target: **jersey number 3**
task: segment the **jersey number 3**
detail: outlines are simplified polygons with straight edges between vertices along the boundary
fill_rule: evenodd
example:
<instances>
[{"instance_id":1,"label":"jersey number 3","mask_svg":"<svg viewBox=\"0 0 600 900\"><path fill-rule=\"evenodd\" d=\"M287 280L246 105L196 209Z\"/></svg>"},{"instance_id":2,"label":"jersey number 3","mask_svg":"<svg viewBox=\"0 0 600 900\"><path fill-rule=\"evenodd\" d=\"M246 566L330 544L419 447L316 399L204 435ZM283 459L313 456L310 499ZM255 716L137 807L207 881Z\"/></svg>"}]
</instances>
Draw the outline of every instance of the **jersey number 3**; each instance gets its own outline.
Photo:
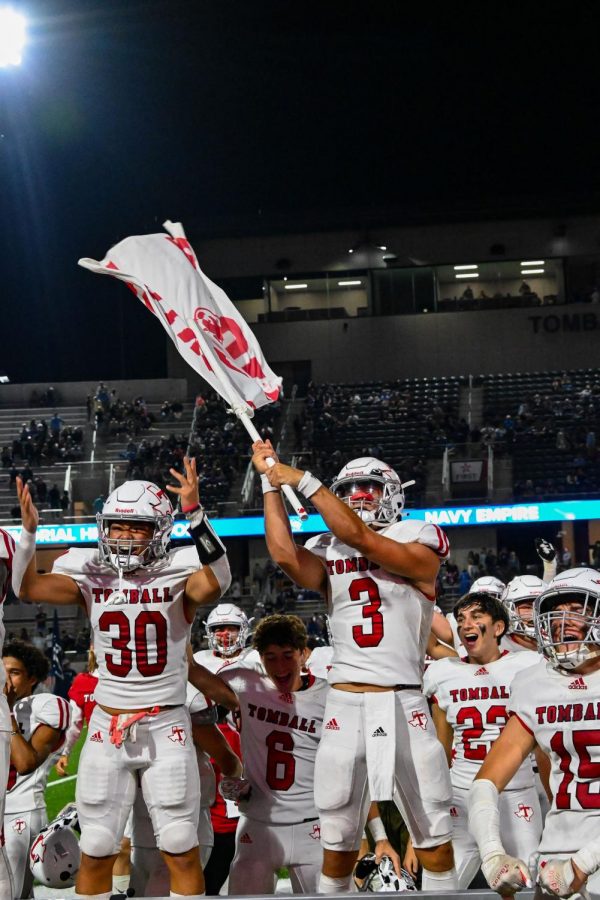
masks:
<instances>
[{"instance_id":1,"label":"jersey number 3","mask_svg":"<svg viewBox=\"0 0 600 900\"><path fill-rule=\"evenodd\" d=\"M362 626L358 625L353 626L352 633L355 643L362 648L374 647L379 645L384 635L384 622L382 613L380 612L381 600L377 584L370 576L351 581L349 592L351 600L363 602L365 593L369 602L362 607L362 618L371 620L371 629L367 633Z\"/></svg>"},{"instance_id":2,"label":"jersey number 3","mask_svg":"<svg viewBox=\"0 0 600 900\"><path fill-rule=\"evenodd\" d=\"M159 675L164 671L167 660L167 623L162 613L155 611L142 611L134 621L135 664L142 677L151 677ZM126 677L133 668L133 652L129 645L131 638L131 623L123 611L112 610L103 612L99 619L98 626L102 632L112 632L116 628L117 634L111 634L112 647L119 654L106 653L105 660L108 671L116 677ZM155 661L150 661L148 634L149 627L152 635L150 645L154 651Z\"/></svg>"}]
</instances>

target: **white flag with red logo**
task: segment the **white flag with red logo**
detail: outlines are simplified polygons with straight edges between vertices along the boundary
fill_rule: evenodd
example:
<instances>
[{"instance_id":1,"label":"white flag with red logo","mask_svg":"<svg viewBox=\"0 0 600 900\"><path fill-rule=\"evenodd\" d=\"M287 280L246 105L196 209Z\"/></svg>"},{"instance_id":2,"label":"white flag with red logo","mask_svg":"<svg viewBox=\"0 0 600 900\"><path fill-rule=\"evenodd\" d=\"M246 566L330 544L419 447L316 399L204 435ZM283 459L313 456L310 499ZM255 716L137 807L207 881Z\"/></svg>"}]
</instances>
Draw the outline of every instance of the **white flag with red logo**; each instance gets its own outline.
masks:
<instances>
[{"instance_id":1,"label":"white flag with red logo","mask_svg":"<svg viewBox=\"0 0 600 900\"><path fill-rule=\"evenodd\" d=\"M129 237L115 245L101 262L86 258L78 260L80 265L96 273L111 275L123 281L161 322L181 355L220 395L224 397L223 380L228 384L227 400L233 396L243 401L249 411L279 399L281 379L275 375L266 362L256 338L224 291L204 274L180 224L167 222L165 226L170 233ZM203 351L198 331L210 349L210 359ZM215 377L214 364L219 365L219 377Z\"/></svg>"}]
</instances>

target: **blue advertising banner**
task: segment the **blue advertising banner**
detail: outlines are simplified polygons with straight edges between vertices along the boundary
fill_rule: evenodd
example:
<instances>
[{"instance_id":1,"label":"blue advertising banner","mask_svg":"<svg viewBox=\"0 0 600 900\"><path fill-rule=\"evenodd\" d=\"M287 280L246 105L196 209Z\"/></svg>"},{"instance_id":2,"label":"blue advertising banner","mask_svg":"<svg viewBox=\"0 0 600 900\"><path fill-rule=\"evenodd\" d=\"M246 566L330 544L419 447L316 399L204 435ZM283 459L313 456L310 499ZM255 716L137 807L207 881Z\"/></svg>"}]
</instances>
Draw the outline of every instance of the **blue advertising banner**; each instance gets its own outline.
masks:
<instances>
[{"instance_id":1,"label":"blue advertising banner","mask_svg":"<svg viewBox=\"0 0 600 900\"><path fill-rule=\"evenodd\" d=\"M450 507L406 510L406 517L433 523L445 527L527 523L600 519L600 499L557 502L531 503L498 506ZM97 527L95 523L79 524L40 525L37 532L37 545L42 546L92 544L97 541ZM211 520L217 534L222 538L257 537L264 535L264 521L262 516ZM320 515L311 515L302 524L295 516L290 519L293 532L301 534L311 534L328 530ZM175 522L172 534L173 540L182 540L188 537L188 523L184 520ZM7 526L6 530L18 541L21 526Z\"/></svg>"}]
</instances>

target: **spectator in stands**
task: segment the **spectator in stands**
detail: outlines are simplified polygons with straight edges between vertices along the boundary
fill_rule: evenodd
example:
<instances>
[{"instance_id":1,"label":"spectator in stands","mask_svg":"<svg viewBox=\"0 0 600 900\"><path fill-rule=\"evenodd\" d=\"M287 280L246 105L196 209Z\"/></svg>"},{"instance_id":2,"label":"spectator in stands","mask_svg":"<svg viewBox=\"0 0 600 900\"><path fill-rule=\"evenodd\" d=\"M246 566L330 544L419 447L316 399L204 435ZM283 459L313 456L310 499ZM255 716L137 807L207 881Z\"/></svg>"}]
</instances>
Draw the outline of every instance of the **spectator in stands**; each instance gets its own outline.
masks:
<instances>
[{"instance_id":1,"label":"spectator in stands","mask_svg":"<svg viewBox=\"0 0 600 900\"><path fill-rule=\"evenodd\" d=\"M58 509L60 506L60 501L61 497L60 492L56 483L54 483L48 493L48 499L51 509Z\"/></svg>"},{"instance_id":2,"label":"spectator in stands","mask_svg":"<svg viewBox=\"0 0 600 900\"><path fill-rule=\"evenodd\" d=\"M463 568L460 573L459 577L458 584L459 591L461 596L467 593L472 583L472 580L466 568Z\"/></svg>"}]
</instances>

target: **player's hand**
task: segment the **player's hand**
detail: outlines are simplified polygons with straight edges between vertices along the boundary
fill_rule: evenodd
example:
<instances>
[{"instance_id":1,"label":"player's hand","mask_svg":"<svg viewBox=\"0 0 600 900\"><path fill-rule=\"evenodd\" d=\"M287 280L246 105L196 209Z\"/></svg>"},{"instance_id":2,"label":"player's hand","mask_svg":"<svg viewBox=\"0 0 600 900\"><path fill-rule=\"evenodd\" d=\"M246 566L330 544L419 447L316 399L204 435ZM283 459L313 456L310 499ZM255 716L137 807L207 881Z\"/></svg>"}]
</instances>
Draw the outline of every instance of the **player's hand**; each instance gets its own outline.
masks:
<instances>
[{"instance_id":1,"label":"player's hand","mask_svg":"<svg viewBox=\"0 0 600 900\"><path fill-rule=\"evenodd\" d=\"M538 555L543 561L550 562L556 558L556 550L550 542L542 538L536 538L535 541L536 550Z\"/></svg>"},{"instance_id":2,"label":"player's hand","mask_svg":"<svg viewBox=\"0 0 600 900\"><path fill-rule=\"evenodd\" d=\"M24 529L31 533L35 533L39 523L39 513L33 501L28 485L24 483L21 477L17 475L16 479L17 495L21 510L21 516Z\"/></svg>"},{"instance_id":3,"label":"player's hand","mask_svg":"<svg viewBox=\"0 0 600 900\"><path fill-rule=\"evenodd\" d=\"M270 440L262 441L258 440L252 444L253 455L252 458L252 463L259 474L264 474L268 471L270 467L267 463L267 459L272 459L276 463L280 462Z\"/></svg>"},{"instance_id":4,"label":"player's hand","mask_svg":"<svg viewBox=\"0 0 600 900\"><path fill-rule=\"evenodd\" d=\"M568 897L575 893L579 892L589 877L579 869L571 859L559 859L551 858L541 861L538 870L538 882L544 893L559 897Z\"/></svg>"},{"instance_id":5,"label":"player's hand","mask_svg":"<svg viewBox=\"0 0 600 900\"><path fill-rule=\"evenodd\" d=\"M200 501L199 496L198 476L196 470L196 461L194 457L190 458L186 456L183 458L184 468L183 474L172 468L169 470L171 475L177 480L178 485L166 485L168 491L179 495L182 510L189 509L199 505Z\"/></svg>"},{"instance_id":6,"label":"player's hand","mask_svg":"<svg viewBox=\"0 0 600 900\"><path fill-rule=\"evenodd\" d=\"M532 887L532 880L530 871L524 861L505 854L496 854L482 862L481 868L490 888L496 891L503 896L511 895L524 889Z\"/></svg>"},{"instance_id":7,"label":"player's hand","mask_svg":"<svg viewBox=\"0 0 600 900\"><path fill-rule=\"evenodd\" d=\"M382 839L375 843L374 851L377 864L386 856L391 859L394 869L399 878L402 880L401 867L401 861L400 857L394 849L388 839Z\"/></svg>"},{"instance_id":8,"label":"player's hand","mask_svg":"<svg viewBox=\"0 0 600 900\"><path fill-rule=\"evenodd\" d=\"M224 799L237 803L250 798L251 790L251 785L244 777L231 777L223 776L219 785L219 791Z\"/></svg>"},{"instance_id":9,"label":"player's hand","mask_svg":"<svg viewBox=\"0 0 600 900\"><path fill-rule=\"evenodd\" d=\"M55 765L55 769L59 777L64 777L67 775L68 759L67 755L64 754L60 756Z\"/></svg>"},{"instance_id":10,"label":"player's hand","mask_svg":"<svg viewBox=\"0 0 600 900\"><path fill-rule=\"evenodd\" d=\"M418 873L420 865L415 851L412 845L412 840L409 839L402 864L403 868L415 879Z\"/></svg>"}]
</instances>

